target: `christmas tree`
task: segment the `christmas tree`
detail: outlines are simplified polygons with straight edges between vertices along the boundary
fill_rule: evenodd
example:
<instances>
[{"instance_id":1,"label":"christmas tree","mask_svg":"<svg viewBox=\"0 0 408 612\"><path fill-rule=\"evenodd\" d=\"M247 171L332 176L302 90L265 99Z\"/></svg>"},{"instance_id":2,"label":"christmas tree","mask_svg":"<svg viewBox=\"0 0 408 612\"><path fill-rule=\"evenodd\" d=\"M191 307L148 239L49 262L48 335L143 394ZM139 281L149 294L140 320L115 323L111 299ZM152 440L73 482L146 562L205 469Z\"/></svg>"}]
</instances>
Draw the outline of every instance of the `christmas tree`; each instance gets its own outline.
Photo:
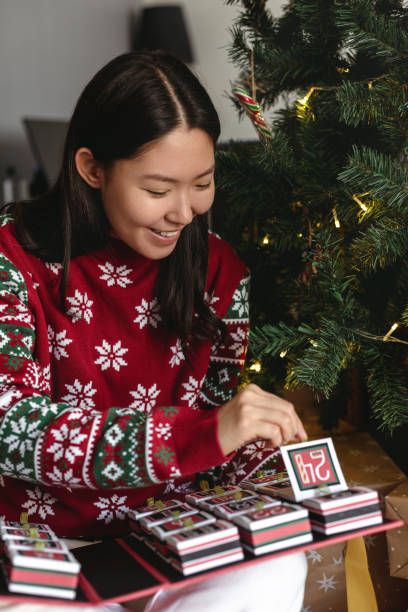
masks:
<instances>
[{"instance_id":1,"label":"christmas tree","mask_svg":"<svg viewBox=\"0 0 408 612\"><path fill-rule=\"evenodd\" d=\"M227 4L240 4L242 10L233 28L229 56L241 71L231 100L245 121L252 120L260 138L252 143L232 142L218 153L215 228L232 243L252 272L251 302L252 324L249 365L244 376L245 382L251 379L272 392L305 384L313 389L325 409L326 421L339 416L350 371L357 372L367 390L369 405L379 427L391 431L408 422L408 230L408 11L401 0L291 0L279 18L273 17L264 0L227 0ZM278 112L269 110L278 102L284 103Z\"/></svg>"}]
</instances>

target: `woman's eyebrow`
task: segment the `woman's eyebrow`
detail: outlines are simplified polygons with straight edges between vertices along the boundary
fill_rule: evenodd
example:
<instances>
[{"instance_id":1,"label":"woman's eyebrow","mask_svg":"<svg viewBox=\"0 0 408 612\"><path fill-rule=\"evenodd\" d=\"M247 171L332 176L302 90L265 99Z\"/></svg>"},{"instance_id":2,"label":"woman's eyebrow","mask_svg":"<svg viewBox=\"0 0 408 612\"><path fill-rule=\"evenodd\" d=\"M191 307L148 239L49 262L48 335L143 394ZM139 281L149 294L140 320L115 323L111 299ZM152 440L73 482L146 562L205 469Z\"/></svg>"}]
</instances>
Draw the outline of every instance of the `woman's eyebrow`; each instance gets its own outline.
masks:
<instances>
[{"instance_id":1,"label":"woman's eyebrow","mask_svg":"<svg viewBox=\"0 0 408 612\"><path fill-rule=\"evenodd\" d=\"M176 179L159 174L150 174L146 175L143 175L142 178L145 179L152 179L164 182L177 183L177 179ZM200 179L201 178L213 172L215 168L215 167L214 163L210 168L201 173L194 178L194 180Z\"/></svg>"}]
</instances>

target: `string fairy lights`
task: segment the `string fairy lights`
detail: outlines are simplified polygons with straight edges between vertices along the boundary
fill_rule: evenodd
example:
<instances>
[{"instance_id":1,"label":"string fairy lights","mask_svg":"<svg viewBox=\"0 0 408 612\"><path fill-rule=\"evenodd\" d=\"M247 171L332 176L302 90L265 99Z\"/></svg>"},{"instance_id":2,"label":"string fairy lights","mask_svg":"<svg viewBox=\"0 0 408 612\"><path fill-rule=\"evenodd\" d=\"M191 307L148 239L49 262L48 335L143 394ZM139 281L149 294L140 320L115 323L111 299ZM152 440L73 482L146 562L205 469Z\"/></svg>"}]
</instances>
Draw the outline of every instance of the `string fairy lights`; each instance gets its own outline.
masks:
<instances>
[{"instance_id":1,"label":"string fairy lights","mask_svg":"<svg viewBox=\"0 0 408 612\"><path fill-rule=\"evenodd\" d=\"M362 202L360 198L368 195L372 192L369 191L361 194L354 194L352 195L352 199L357 203L364 212L366 212L368 209L367 205Z\"/></svg>"},{"instance_id":2,"label":"string fairy lights","mask_svg":"<svg viewBox=\"0 0 408 612\"><path fill-rule=\"evenodd\" d=\"M391 327L389 331L384 335L383 340L384 342L388 340L393 332L398 328L399 325L396 321Z\"/></svg>"},{"instance_id":3,"label":"string fairy lights","mask_svg":"<svg viewBox=\"0 0 408 612\"><path fill-rule=\"evenodd\" d=\"M262 367L260 362L258 361L257 361L250 365L249 370L254 371L258 373L261 372Z\"/></svg>"},{"instance_id":4,"label":"string fairy lights","mask_svg":"<svg viewBox=\"0 0 408 612\"><path fill-rule=\"evenodd\" d=\"M341 225L337 215L336 208L333 208L332 211L335 226L338 230L341 226Z\"/></svg>"},{"instance_id":5,"label":"string fairy lights","mask_svg":"<svg viewBox=\"0 0 408 612\"><path fill-rule=\"evenodd\" d=\"M310 98L315 90L320 88L315 87L311 87L307 93L304 97L298 100L298 103L303 106L306 106Z\"/></svg>"}]
</instances>

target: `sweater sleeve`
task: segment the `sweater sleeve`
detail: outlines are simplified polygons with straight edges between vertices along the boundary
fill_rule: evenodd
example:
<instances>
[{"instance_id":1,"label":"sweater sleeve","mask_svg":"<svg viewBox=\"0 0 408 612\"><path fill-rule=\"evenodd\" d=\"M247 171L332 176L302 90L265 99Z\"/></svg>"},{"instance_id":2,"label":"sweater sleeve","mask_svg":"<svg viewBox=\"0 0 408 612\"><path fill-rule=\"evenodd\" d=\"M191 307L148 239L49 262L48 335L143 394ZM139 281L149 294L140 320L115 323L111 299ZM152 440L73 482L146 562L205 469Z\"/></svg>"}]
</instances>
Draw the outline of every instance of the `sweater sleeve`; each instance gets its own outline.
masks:
<instances>
[{"instance_id":1,"label":"sweater sleeve","mask_svg":"<svg viewBox=\"0 0 408 612\"><path fill-rule=\"evenodd\" d=\"M239 373L244 365L248 342L249 320L249 277L247 272L237 286L228 309L222 319L226 327L226 333L222 343L215 343L212 348L210 358L210 364L200 391L200 407L214 407L219 406L230 400L236 390Z\"/></svg>"},{"instance_id":2,"label":"sweater sleeve","mask_svg":"<svg viewBox=\"0 0 408 612\"><path fill-rule=\"evenodd\" d=\"M189 475L223 463L226 459L220 448L217 437L217 410L193 410L188 406L158 406L148 415L126 408L113 407L104 411L88 410L51 400L47 374L35 358L36 322L29 304L26 279L20 270L4 254L0 254L0 472L10 477L49 485L76 488L109 488L143 487L177 477ZM202 393L208 397L214 375L212 367L218 357L215 353ZM231 306L233 311L239 307L235 297ZM212 397L221 399L219 392Z\"/></svg>"}]
</instances>

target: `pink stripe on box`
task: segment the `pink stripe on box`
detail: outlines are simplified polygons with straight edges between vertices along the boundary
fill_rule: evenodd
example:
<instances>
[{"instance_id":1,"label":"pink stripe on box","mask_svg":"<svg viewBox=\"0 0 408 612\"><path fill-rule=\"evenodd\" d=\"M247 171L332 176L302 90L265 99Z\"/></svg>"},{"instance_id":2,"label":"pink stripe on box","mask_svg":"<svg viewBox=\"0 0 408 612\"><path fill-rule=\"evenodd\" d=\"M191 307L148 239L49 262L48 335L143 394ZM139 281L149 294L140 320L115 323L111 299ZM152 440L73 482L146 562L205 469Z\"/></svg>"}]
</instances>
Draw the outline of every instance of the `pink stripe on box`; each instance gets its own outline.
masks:
<instances>
[{"instance_id":1,"label":"pink stripe on box","mask_svg":"<svg viewBox=\"0 0 408 612\"><path fill-rule=\"evenodd\" d=\"M10 580L13 582L23 582L33 584L39 584L53 586L76 588L78 580L78 575L74 574L61 574L49 572L38 571L30 569L11 568L10 575Z\"/></svg>"},{"instance_id":2,"label":"pink stripe on box","mask_svg":"<svg viewBox=\"0 0 408 612\"><path fill-rule=\"evenodd\" d=\"M285 525L278 528L272 528L258 533L254 532L250 535L240 530L240 535L242 539L255 545L273 540L277 540L286 536L291 536L306 531L310 531L310 523L308 519L292 524Z\"/></svg>"}]
</instances>

